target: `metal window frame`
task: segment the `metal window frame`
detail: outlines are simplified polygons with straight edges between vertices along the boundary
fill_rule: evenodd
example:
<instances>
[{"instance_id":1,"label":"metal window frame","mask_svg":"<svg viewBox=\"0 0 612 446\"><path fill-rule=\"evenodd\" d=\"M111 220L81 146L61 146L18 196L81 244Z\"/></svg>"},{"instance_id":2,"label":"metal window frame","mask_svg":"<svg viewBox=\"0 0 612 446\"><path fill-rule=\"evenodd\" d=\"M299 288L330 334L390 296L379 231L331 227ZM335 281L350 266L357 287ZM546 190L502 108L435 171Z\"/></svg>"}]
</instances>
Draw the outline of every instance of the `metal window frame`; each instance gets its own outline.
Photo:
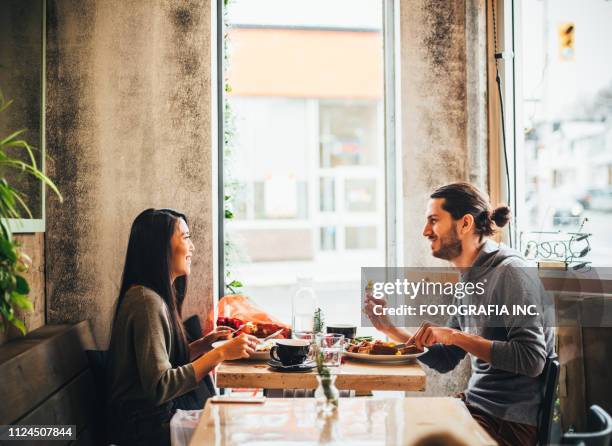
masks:
<instances>
[{"instance_id":1,"label":"metal window frame","mask_svg":"<svg viewBox=\"0 0 612 446\"><path fill-rule=\"evenodd\" d=\"M399 0L383 0L383 39L384 67L384 129L385 137L384 142L385 156L385 233L386 267L396 267L403 264L402 234L401 230L403 226L401 220L403 213L401 209L402 173L398 147L401 140L400 130L401 114L400 105L399 70L400 65L399 10L400 4Z\"/></svg>"},{"instance_id":2,"label":"metal window frame","mask_svg":"<svg viewBox=\"0 0 612 446\"><path fill-rule=\"evenodd\" d=\"M517 105L518 92L522 92L518 83L521 78L517 74L520 67L518 66L516 34L515 32L518 2L514 0L503 0L504 10L503 18L504 22L504 52L510 54L509 62L504 65L504 74L506 81L504 92L504 98L507 105L508 126L506 134L510 140L506 142L508 151L508 158L510 177L510 206L514 213L514 223L511 228L513 239L513 248L520 249L520 233L522 214L518 207L518 203L524 203L524 182L519 180L519 170L524 174L524 163L519 161L523 160L522 153L522 135L520 131L522 120L522 115L516 115L520 108Z\"/></svg>"},{"instance_id":3,"label":"metal window frame","mask_svg":"<svg viewBox=\"0 0 612 446\"><path fill-rule=\"evenodd\" d=\"M500 122L499 147L499 162L497 166L499 173L493 178L501 196L496 198L500 201L507 202L512 211L513 217L510 224L512 247L516 249L520 248L519 238L522 218L522 213L517 204L524 202L524 186L521 175L522 160L520 127L517 123L521 117L516 115L519 111L516 106L517 100L517 91L520 91L520 78L517 74L521 68L516 57L516 47L515 18L517 14L518 2L514 0L487 0L487 9L494 4L498 5L496 16L497 28L497 51L500 56L498 63L502 89L502 97L505 121L505 142L502 136ZM487 74L494 81L488 85L494 85L494 90L488 92L489 96L498 94L493 64L493 71ZM505 143L506 157L507 157L509 178L507 179L503 143ZM493 47L487 51L496 51ZM491 22L486 26L494 26ZM506 238L505 242L509 242Z\"/></svg>"},{"instance_id":4,"label":"metal window frame","mask_svg":"<svg viewBox=\"0 0 612 446\"><path fill-rule=\"evenodd\" d=\"M401 232L401 164L398 160L398 143L401 139L398 124L401 120L399 106L398 69L399 65L399 0L383 0L383 46L384 68L384 98L385 202L385 248L386 266L393 267L401 265L403 256ZM216 87L216 95L213 95L213 117L216 113L216 146L213 158L213 173L216 177L213 201L213 208L216 213L214 232L216 239L216 245L213 249L213 257L216 268L214 293L219 300L225 293L224 247L225 243L224 229L225 221L223 162L224 146L224 134L223 117L225 104L223 38L225 32L223 20L224 8L224 0L217 0L213 9L215 36L213 60L216 68L213 74L213 83Z\"/></svg>"},{"instance_id":5,"label":"metal window frame","mask_svg":"<svg viewBox=\"0 0 612 446\"><path fill-rule=\"evenodd\" d=\"M215 194L216 200L213 200L213 210L216 214L216 236L217 243L215 251L216 257L214 264L217 270L217 277L214 292L218 300L225 295L225 280L224 247L225 242L224 229L225 210L223 165L224 139L224 106L225 102L224 81L224 36L225 30L223 17L225 0L216 0L216 8L213 12L215 23L214 61L216 80L216 95L210 95L216 98L216 146L213 169L213 176L216 171Z\"/></svg>"},{"instance_id":6,"label":"metal window frame","mask_svg":"<svg viewBox=\"0 0 612 446\"><path fill-rule=\"evenodd\" d=\"M41 88L40 127L40 139L41 167L42 172L46 172L46 121L45 117L46 97L46 21L46 0L41 0L41 72L40 76ZM46 187L44 183L40 182L41 204L41 218L5 219L7 225L14 234L23 233L34 233L45 232L46 228L45 222L46 220Z\"/></svg>"},{"instance_id":7,"label":"metal window frame","mask_svg":"<svg viewBox=\"0 0 612 446\"><path fill-rule=\"evenodd\" d=\"M521 106L523 95L522 68L522 34L517 28L520 24L522 0L500 0L503 5L504 13L502 19L504 23L503 44L505 53L511 54L510 62L504 65L504 74L506 81L503 93L507 116L511 117L507 129L507 143L511 177L511 200L510 204L513 214L514 223L513 228L513 247L520 250L520 240L521 232L526 226L526 215L522 206L525 202L526 192L525 157L524 135L522 130L523 122L523 110Z\"/></svg>"}]
</instances>

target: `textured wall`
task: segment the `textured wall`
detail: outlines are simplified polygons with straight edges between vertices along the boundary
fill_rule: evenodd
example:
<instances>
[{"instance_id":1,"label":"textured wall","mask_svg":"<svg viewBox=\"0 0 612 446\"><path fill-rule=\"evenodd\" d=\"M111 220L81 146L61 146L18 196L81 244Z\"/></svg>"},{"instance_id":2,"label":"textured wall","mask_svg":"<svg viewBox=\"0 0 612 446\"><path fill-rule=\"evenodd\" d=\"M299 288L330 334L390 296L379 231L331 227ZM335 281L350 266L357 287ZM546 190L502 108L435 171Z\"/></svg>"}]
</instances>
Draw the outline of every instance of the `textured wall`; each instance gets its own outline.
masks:
<instances>
[{"instance_id":1,"label":"textured wall","mask_svg":"<svg viewBox=\"0 0 612 446\"><path fill-rule=\"evenodd\" d=\"M484 1L478 0L451 1L419 0L402 0L400 4L402 143L403 182L404 266L426 266L447 265L447 263L433 258L425 238L421 235L425 220L426 203L432 190L442 184L459 180L470 180L483 185L482 158L486 153L486 71L482 72L479 68L486 67L483 43L487 40L484 24ZM465 360L454 372L444 375L428 370L427 395L452 395L464 389L469 375L469 362Z\"/></svg>"},{"instance_id":2,"label":"textured wall","mask_svg":"<svg viewBox=\"0 0 612 446\"><path fill-rule=\"evenodd\" d=\"M401 28L402 112L402 143L404 187L405 264L412 266L427 266L433 264L426 241L421 235L425 219L425 208L429 193L436 187L447 182L467 179L468 166L466 81L465 1L442 2L431 0L411 0L401 2L400 17Z\"/></svg>"},{"instance_id":3,"label":"textured wall","mask_svg":"<svg viewBox=\"0 0 612 446\"><path fill-rule=\"evenodd\" d=\"M61 206L52 196L47 205L47 318L49 323L72 322L88 318L92 320L98 342L106 344L120 280L131 222L140 211L149 207L172 207L187 213L196 249L185 316L196 312L203 316L209 310L212 300L212 230L211 127L210 2L206 0L176 0L154 1L130 0L47 0L47 151L53 159L49 171L66 198Z\"/></svg>"}]
</instances>

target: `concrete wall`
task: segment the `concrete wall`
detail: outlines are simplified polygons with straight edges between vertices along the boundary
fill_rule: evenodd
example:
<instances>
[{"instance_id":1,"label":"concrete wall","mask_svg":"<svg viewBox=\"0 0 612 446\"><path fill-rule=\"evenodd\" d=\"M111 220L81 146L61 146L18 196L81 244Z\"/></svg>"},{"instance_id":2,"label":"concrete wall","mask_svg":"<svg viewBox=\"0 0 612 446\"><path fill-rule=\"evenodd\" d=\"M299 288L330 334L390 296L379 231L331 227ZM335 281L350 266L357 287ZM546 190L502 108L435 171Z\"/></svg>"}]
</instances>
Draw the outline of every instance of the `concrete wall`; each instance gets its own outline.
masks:
<instances>
[{"instance_id":1,"label":"concrete wall","mask_svg":"<svg viewBox=\"0 0 612 446\"><path fill-rule=\"evenodd\" d=\"M98 343L104 347L108 340L113 309L119 286L131 222L138 213L147 207L172 207L187 213L196 249L185 315L197 313L204 317L211 307L213 275L212 247L211 102L211 13L209 0L170 0L160 1L124 0L47 0L47 151L53 159L49 167L51 176L66 198L61 206L53 196L48 200L46 249L47 273L47 323L57 323L91 319Z\"/></svg>"},{"instance_id":2,"label":"concrete wall","mask_svg":"<svg viewBox=\"0 0 612 446\"><path fill-rule=\"evenodd\" d=\"M426 239L421 235L425 220L426 203L432 190L438 186L452 181L469 180L483 186L486 176L486 39L485 4L483 0L459 0L448 2L429 0L401 0L400 7L401 81L404 245L404 266L442 266L448 263L432 258ZM465 360L454 372L444 375L428 370L428 388L426 393L432 395L451 395L465 389L469 374L469 362Z\"/></svg>"}]
</instances>

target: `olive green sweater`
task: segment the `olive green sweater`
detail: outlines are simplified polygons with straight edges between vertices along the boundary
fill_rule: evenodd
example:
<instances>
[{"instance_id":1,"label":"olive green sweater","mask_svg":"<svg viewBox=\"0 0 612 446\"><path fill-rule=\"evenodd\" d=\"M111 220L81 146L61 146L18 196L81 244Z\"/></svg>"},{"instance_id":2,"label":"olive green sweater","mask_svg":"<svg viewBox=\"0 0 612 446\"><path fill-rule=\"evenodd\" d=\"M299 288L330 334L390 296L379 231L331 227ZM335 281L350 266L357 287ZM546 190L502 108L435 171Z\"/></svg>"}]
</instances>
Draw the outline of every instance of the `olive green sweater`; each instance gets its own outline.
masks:
<instances>
[{"instance_id":1,"label":"olive green sweater","mask_svg":"<svg viewBox=\"0 0 612 446\"><path fill-rule=\"evenodd\" d=\"M141 286L136 286L127 291L113 327L109 349L108 364L108 377L111 403L122 401L139 401L152 404L156 406L171 400L196 388L197 384L194 367L190 363L174 369L170 362L173 348L172 329L168 308L162 298L152 290Z\"/></svg>"}]
</instances>

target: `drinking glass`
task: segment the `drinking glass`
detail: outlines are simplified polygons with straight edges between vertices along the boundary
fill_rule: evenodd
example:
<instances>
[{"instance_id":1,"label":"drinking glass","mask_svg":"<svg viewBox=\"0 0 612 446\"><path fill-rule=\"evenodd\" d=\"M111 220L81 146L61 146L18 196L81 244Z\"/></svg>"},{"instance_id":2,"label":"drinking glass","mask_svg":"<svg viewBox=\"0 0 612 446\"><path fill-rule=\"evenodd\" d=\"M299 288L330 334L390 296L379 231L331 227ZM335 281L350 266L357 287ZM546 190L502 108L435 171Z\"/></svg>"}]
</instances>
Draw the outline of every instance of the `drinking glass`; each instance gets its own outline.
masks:
<instances>
[{"instance_id":1,"label":"drinking glass","mask_svg":"<svg viewBox=\"0 0 612 446\"><path fill-rule=\"evenodd\" d=\"M340 367L342 355L344 350L345 338L343 334L325 334L321 333L316 335L315 342L323 357L323 364L329 367Z\"/></svg>"}]
</instances>

